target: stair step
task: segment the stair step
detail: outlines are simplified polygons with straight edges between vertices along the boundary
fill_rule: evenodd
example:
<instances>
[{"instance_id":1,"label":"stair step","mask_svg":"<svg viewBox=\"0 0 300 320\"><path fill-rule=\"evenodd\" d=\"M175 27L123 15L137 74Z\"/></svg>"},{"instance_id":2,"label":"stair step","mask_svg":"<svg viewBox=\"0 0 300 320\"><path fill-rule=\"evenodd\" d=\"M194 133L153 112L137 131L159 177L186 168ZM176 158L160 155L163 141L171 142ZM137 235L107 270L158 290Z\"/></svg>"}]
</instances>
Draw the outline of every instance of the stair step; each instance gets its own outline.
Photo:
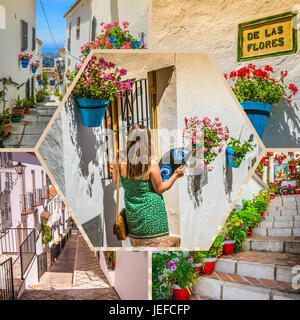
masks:
<instances>
[{"instance_id":1,"label":"stair step","mask_svg":"<svg viewBox=\"0 0 300 320\"><path fill-rule=\"evenodd\" d=\"M237 274L241 276L247 276L272 280L283 281L291 283L293 277L292 268L296 265L300 265L300 255L298 255L287 253L259 252L251 251L245 251L232 255L234 256L224 256L218 260L215 267L215 271L224 273Z\"/></svg>"},{"instance_id":2,"label":"stair step","mask_svg":"<svg viewBox=\"0 0 300 320\"><path fill-rule=\"evenodd\" d=\"M268 210L266 213L266 215L267 217L272 216L300 216L300 215L299 211L295 208L295 209L276 210Z\"/></svg>"},{"instance_id":3,"label":"stair step","mask_svg":"<svg viewBox=\"0 0 300 320\"><path fill-rule=\"evenodd\" d=\"M242 277L232 274L214 272L212 275L206 276L200 276L193 288L193 293L198 296L203 296L220 300L300 300L300 290L293 289L290 285L285 282L268 280L267 279L248 277Z\"/></svg>"},{"instance_id":4,"label":"stair step","mask_svg":"<svg viewBox=\"0 0 300 320\"><path fill-rule=\"evenodd\" d=\"M293 236L297 237L300 236L300 228L294 228L288 227L288 225L289 223L280 222L282 223L278 222L276 224L278 227L272 228L274 227L269 228L259 227L254 229L253 232L253 236L265 236L286 237ZM279 227L281 225L285 225L285 227Z\"/></svg>"},{"instance_id":5,"label":"stair step","mask_svg":"<svg viewBox=\"0 0 300 320\"><path fill-rule=\"evenodd\" d=\"M294 220L293 217L287 217L292 219L287 219L282 221L274 220L266 220L261 223L258 228L300 228L300 220Z\"/></svg>"},{"instance_id":6,"label":"stair step","mask_svg":"<svg viewBox=\"0 0 300 320\"><path fill-rule=\"evenodd\" d=\"M283 252L296 254L300 254L300 237L279 237L253 236L246 239L245 244L245 249L243 250L250 251L258 251L279 252Z\"/></svg>"}]
</instances>

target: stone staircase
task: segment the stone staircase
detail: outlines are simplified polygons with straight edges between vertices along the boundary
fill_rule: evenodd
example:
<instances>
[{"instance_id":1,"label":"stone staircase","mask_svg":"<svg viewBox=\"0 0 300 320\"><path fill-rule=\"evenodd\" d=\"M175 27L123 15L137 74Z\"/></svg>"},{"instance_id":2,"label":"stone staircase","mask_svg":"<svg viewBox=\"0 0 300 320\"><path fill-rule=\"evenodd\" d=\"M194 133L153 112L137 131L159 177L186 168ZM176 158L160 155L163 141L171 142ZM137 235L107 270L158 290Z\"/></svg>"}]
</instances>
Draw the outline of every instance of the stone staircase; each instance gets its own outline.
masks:
<instances>
[{"instance_id":1,"label":"stone staircase","mask_svg":"<svg viewBox=\"0 0 300 320\"><path fill-rule=\"evenodd\" d=\"M295 265L300 265L300 196L285 196L283 197L277 197L272 200L265 215L265 219L258 228L254 229L253 235L246 240L244 251L238 253L231 256L223 256L216 262L215 272L211 275L201 275L193 289L193 292L200 301L208 298L219 300L300 300L300 289L293 288L292 283L292 279L296 274L292 272Z\"/></svg>"}]
</instances>

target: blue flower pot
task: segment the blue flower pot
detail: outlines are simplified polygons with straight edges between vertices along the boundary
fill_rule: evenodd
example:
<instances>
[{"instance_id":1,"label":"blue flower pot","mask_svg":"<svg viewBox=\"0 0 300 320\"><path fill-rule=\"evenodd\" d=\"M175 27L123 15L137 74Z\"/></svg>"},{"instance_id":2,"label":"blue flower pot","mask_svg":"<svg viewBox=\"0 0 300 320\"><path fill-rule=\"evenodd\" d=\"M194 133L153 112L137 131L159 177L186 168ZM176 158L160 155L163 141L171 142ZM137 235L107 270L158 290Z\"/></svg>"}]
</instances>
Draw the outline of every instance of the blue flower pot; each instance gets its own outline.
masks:
<instances>
[{"instance_id":1,"label":"blue flower pot","mask_svg":"<svg viewBox=\"0 0 300 320\"><path fill-rule=\"evenodd\" d=\"M77 98L78 107L79 107L83 126L90 127L98 127L100 126L107 106L110 100L100 99L99 99Z\"/></svg>"},{"instance_id":2,"label":"blue flower pot","mask_svg":"<svg viewBox=\"0 0 300 320\"><path fill-rule=\"evenodd\" d=\"M267 120L270 114L271 109L271 105L266 103L261 102L243 101L245 102L240 102L249 119L257 132L260 138L262 138L265 128Z\"/></svg>"},{"instance_id":3,"label":"blue flower pot","mask_svg":"<svg viewBox=\"0 0 300 320\"><path fill-rule=\"evenodd\" d=\"M35 74L37 70L37 68L32 68L32 73Z\"/></svg>"},{"instance_id":4,"label":"blue flower pot","mask_svg":"<svg viewBox=\"0 0 300 320\"><path fill-rule=\"evenodd\" d=\"M235 152L231 146L228 146L226 150L227 152L227 158L229 167L236 168L238 168L240 165L244 157L244 155L240 153L239 155L235 155ZM240 161L239 163L235 163L237 159L240 159Z\"/></svg>"},{"instance_id":5,"label":"blue flower pot","mask_svg":"<svg viewBox=\"0 0 300 320\"><path fill-rule=\"evenodd\" d=\"M23 60L22 59L21 64L23 68L27 68L29 64L29 60Z\"/></svg>"}]
</instances>

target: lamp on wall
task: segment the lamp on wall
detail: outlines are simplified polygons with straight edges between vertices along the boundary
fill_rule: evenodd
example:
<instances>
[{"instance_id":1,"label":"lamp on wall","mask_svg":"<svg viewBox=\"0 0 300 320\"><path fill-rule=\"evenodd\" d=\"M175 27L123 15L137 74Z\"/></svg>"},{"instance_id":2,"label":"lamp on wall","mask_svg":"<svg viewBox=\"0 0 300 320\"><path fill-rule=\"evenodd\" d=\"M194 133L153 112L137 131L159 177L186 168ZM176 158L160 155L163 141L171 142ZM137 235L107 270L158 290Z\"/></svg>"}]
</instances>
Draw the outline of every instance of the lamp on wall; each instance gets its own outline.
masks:
<instances>
[{"instance_id":1,"label":"lamp on wall","mask_svg":"<svg viewBox=\"0 0 300 320\"><path fill-rule=\"evenodd\" d=\"M18 163L18 164L13 166L13 167L18 175L21 176L24 172L26 168L26 166L19 162Z\"/></svg>"}]
</instances>

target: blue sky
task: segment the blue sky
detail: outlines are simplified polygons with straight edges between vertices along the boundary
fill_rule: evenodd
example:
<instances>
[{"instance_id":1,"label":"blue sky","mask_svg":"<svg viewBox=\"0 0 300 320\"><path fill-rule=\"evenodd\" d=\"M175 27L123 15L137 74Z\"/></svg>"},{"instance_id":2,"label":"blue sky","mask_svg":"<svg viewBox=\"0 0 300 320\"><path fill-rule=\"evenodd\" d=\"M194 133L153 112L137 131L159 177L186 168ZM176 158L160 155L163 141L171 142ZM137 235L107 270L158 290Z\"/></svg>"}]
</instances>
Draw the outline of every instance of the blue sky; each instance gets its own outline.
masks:
<instances>
[{"instance_id":1,"label":"blue sky","mask_svg":"<svg viewBox=\"0 0 300 320\"><path fill-rule=\"evenodd\" d=\"M76 0L42 0L53 34L58 47L63 48L64 47L65 33L65 18L63 18L64 13L65 14L75 1ZM37 37L43 41L43 51L57 51L54 44L43 12L41 7L40 0L36 0L37 28Z\"/></svg>"}]
</instances>

